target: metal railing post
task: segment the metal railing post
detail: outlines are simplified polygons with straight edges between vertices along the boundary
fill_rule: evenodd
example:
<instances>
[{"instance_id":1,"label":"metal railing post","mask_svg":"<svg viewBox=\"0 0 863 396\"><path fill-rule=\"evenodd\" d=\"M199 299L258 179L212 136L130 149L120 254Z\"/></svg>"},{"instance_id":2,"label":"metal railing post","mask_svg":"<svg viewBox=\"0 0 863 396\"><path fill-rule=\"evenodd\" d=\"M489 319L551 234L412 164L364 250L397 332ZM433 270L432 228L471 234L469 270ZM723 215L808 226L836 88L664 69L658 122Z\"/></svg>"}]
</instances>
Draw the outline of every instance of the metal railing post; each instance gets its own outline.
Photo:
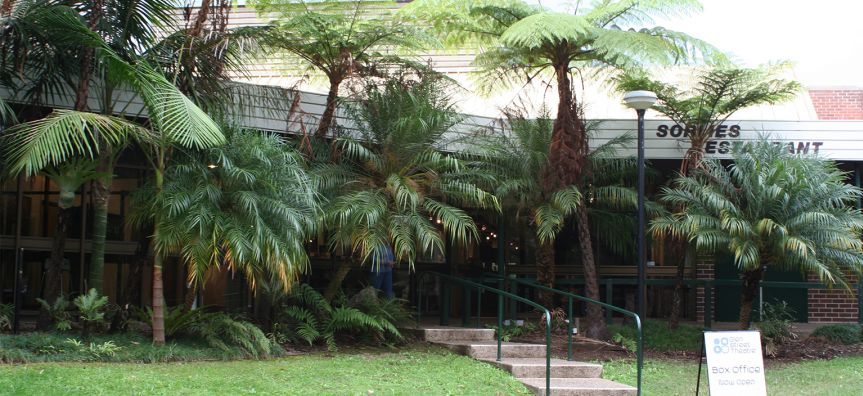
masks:
<instances>
[{"instance_id":1,"label":"metal railing post","mask_svg":"<svg viewBox=\"0 0 863 396\"><path fill-rule=\"evenodd\" d=\"M642 386L643 364L644 355L643 348L643 328L641 322L641 318L636 314L634 318L636 323L637 329L637 394L640 396L642 393Z\"/></svg>"},{"instance_id":2,"label":"metal railing post","mask_svg":"<svg viewBox=\"0 0 863 396\"><path fill-rule=\"evenodd\" d=\"M502 342L503 324L503 320L504 312L503 314L504 302L504 297L502 294L498 294L498 320L497 339L498 343L497 348L497 356L496 361L500 362L502 359Z\"/></svg>"},{"instance_id":3,"label":"metal railing post","mask_svg":"<svg viewBox=\"0 0 863 396\"><path fill-rule=\"evenodd\" d=\"M476 328L481 328L481 324L482 302L482 297L483 291L478 289L477 294L477 302L476 323Z\"/></svg>"},{"instance_id":4,"label":"metal railing post","mask_svg":"<svg viewBox=\"0 0 863 396\"><path fill-rule=\"evenodd\" d=\"M606 303L612 304L613 298L613 279L606 279L605 284L606 282ZM612 318L613 312L610 310L606 310L606 324L612 324Z\"/></svg>"},{"instance_id":5,"label":"metal railing post","mask_svg":"<svg viewBox=\"0 0 863 396\"><path fill-rule=\"evenodd\" d=\"M568 327L567 331L568 353L568 360L573 361L572 337L573 331L573 324L574 320L573 315L573 298L568 296L567 313L567 321Z\"/></svg>"},{"instance_id":6,"label":"metal railing post","mask_svg":"<svg viewBox=\"0 0 863 396\"><path fill-rule=\"evenodd\" d=\"M471 291L464 285L462 289L463 291L463 296L462 319L462 327L468 327L470 322L471 306Z\"/></svg>"},{"instance_id":7,"label":"metal railing post","mask_svg":"<svg viewBox=\"0 0 863 396\"><path fill-rule=\"evenodd\" d=\"M445 326L449 326L450 308L450 299L451 295L449 286L449 282L442 280L441 282L442 286L443 302L441 312L440 325Z\"/></svg>"},{"instance_id":8,"label":"metal railing post","mask_svg":"<svg viewBox=\"0 0 863 396\"><path fill-rule=\"evenodd\" d=\"M857 288L857 292L858 314L858 324L863 325L863 276L858 279Z\"/></svg>"},{"instance_id":9,"label":"metal railing post","mask_svg":"<svg viewBox=\"0 0 863 396\"><path fill-rule=\"evenodd\" d=\"M511 323L515 323L517 319L518 302L514 299L510 299L510 319ZM518 283L514 279L510 282L511 288L509 292L516 295L518 294Z\"/></svg>"}]
</instances>

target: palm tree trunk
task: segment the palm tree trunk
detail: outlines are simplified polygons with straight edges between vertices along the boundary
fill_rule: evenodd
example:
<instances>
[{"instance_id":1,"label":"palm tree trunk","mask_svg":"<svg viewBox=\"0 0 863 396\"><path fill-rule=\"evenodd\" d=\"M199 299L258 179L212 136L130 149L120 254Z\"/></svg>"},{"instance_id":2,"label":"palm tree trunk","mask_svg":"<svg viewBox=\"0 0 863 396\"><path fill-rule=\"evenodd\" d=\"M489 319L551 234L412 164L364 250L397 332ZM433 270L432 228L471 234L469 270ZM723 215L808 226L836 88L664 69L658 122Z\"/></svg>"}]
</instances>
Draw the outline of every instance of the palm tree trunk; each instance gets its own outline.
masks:
<instances>
[{"instance_id":1,"label":"palm tree trunk","mask_svg":"<svg viewBox=\"0 0 863 396\"><path fill-rule=\"evenodd\" d=\"M111 187L111 173L113 169L112 159L113 155L109 147L105 147L100 159L100 164L97 171L106 175L98 178L94 181L93 196L94 203L93 222L93 233L91 237L91 259L89 271L89 288L94 288L101 293L104 273L104 262L107 232L108 213Z\"/></svg>"},{"instance_id":2,"label":"palm tree trunk","mask_svg":"<svg viewBox=\"0 0 863 396\"><path fill-rule=\"evenodd\" d=\"M155 251L152 281L152 322L153 344L158 346L165 345L164 308L164 295L162 274L163 264L163 254ZM156 189L155 194L161 194L163 189L164 181L165 158L163 148L155 173ZM157 212L154 219L154 227L153 240L158 239L160 227L159 224L159 213Z\"/></svg>"},{"instance_id":3,"label":"palm tree trunk","mask_svg":"<svg viewBox=\"0 0 863 396\"><path fill-rule=\"evenodd\" d=\"M579 245L581 252L582 263L585 280L585 293L586 297L599 301L600 297L598 278L595 263L591 238L589 228L587 209L585 202L582 202L576 210ZM609 339L608 330L602 314L602 310L597 304L587 304L586 311L587 324L585 328L585 336L597 339Z\"/></svg>"},{"instance_id":4,"label":"palm tree trunk","mask_svg":"<svg viewBox=\"0 0 863 396\"><path fill-rule=\"evenodd\" d=\"M61 278L67 234L67 225L70 212L68 208L59 208L59 212L56 226L54 236L52 240L51 253L46 274L46 283L43 295L43 299L50 304L54 302L59 296L61 291ZM39 316L38 324L40 329L47 330L50 326L51 318L46 310L41 310Z\"/></svg>"},{"instance_id":5,"label":"palm tree trunk","mask_svg":"<svg viewBox=\"0 0 863 396\"><path fill-rule=\"evenodd\" d=\"M184 298L184 310L187 311L193 310L192 309L197 297L197 286L192 285L188 287L187 286Z\"/></svg>"},{"instance_id":6,"label":"palm tree trunk","mask_svg":"<svg viewBox=\"0 0 863 396\"><path fill-rule=\"evenodd\" d=\"M675 282L671 311L668 322L668 329L672 331L678 329L682 310L682 305L684 289L685 271L686 266L691 262L695 254L684 239L672 239L672 251L678 254L682 253L684 259L677 263ZM703 156L703 149L709 135L700 128L698 133L691 137L691 145L688 149L681 164L680 170L681 176L686 176L691 175L694 169L700 167ZM712 127L709 132L713 131Z\"/></svg>"},{"instance_id":7,"label":"palm tree trunk","mask_svg":"<svg viewBox=\"0 0 863 396\"><path fill-rule=\"evenodd\" d=\"M325 109L321 117L319 125L315 136L319 139L323 139L327 137L327 134L332 125L335 113L340 85L343 79L340 75L335 77L330 78L330 86L326 101Z\"/></svg>"},{"instance_id":8,"label":"palm tree trunk","mask_svg":"<svg viewBox=\"0 0 863 396\"><path fill-rule=\"evenodd\" d=\"M536 258L536 268L537 282L548 287L553 288L555 283L555 249L553 241L545 243L537 243ZM554 308L554 297L551 292L543 291L538 291L539 303L550 310Z\"/></svg>"},{"instance_id":9,"label":"palm tree trunk","mask_svg":"<svg viewBox=\"0 0 863 396\"><path fill-rule=\"evenodd\" d=\"M757 295L761 280L763 276L763 270L759 267L758 269L747 271L743 273L743 281L741 299L741 305L739 317L739 328L744 331L750 327L751 315L753 308L753 304Z\"/></svg>"},{"instance_id":10,"label":"palm tree trunk","mask_svg":"<svg viewBox=\"0 0 863 396\"><path fill-rule=\"evenodd\" d=\"M331 302L336 295L341 289L344 280L352 267L352 260L343 260L340 264L330 281L323 295L327 302Z\"/></svg>"},{"instance_id":11,"label":"palm tree trunk","mask_svg":"<svg viewBox=\"0 0 863 396\"><path fill-rule=\"evenodd\" d=\"M162 270L163 264L163 260L160 254L156 254L154 258L153 276L152 283L152 322L153 344L158 346L165 345L164 311L164 296Z\"/></svg>"},{"instance_id":12,"label":"palm tree trunk","mask_svg":"<svg viewBox=\"0 0 863 396\"><path fill-rule=\"evenodd\" d=\"M671 309L668 322L668 330L673 331L679 327L679 323L682 311L682 304L684 288L685 270L692 257L692 252L686 245L685 239L672 239L672 251L677 258L683 256L683 260L677 263L675 283Z\"/></svg>"}]
</instances>

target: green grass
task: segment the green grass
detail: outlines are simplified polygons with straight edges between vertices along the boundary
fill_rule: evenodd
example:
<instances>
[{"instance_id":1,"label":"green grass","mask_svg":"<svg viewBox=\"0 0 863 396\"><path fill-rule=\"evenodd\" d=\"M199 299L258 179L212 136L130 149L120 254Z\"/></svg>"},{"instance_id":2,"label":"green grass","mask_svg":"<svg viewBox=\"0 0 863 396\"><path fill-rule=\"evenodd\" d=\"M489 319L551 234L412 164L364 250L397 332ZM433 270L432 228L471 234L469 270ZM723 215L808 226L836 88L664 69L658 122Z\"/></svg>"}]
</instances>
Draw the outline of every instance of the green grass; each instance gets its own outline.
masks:
<instances>
[{"instance_id":1,"label":"green grass","mask_svg":"<svg viewBox=\"0 0 863 396\"><path fill-rule=\"evenodd\" d=\"M863 356L807 361L766 367L766 380L769 395L781 395L858 396L863 394ZM697 381L698 366L695 362L689 363L674 361L653 360L646 362L643 375L644 395L694 395ZM635 363L630 360L604 362L604 378L629 384L634 386L636 382ZM702 375L701 394L707 395L708 391L706 367L702 367Z\"/></svg>"},{"instance_id":2,"label":"green grass","mask_svg":"<svg viewBox=\"0 0 863 396\"><path fill-rule=\"evenodd\" d=\"M68 339L79 339L78 334L72 333L65 334L57 333L27 333L18 335L0 335L0 362L24 363L76 361L137 362L146 363L184 361L243 359L247 356L236 347L225 350L216 349L199 340L181 339L168 342L166 346L159 347L153 346L150 338L132 333L97 335L93 337L92 342L98 345L110 341L120 348L112 355L106 354L98 354L88 351L83 351L67 342Z\"/></svg>"},{"instance_id":3,"label":"green grass","mask_svg":"<svg viewBox=\"0 0 863 396\"><path fill-rule=\"evenodd\" d=\"M658 351L697 351L701 345L703 334L703 328L698 326L682 324L673 332L669 332L667 328L667 322L661 321L647 320L644 326L644 339L646 348ZM609 331L612 335L619 333L628 339L634 342L636 339L636 330L634 325L629 325L625 326L618 324L608 325Z\"/></svg>"},{"instance_id":4,"label":"green grass","mask_svg":"<svg viewBox=\"0 0 863 396\"><path fill-rule=\"evenodd\" d=\"M102 394L193 395L226 394L258 394L303 395L309 394L364 395L372 394L423 395L469 394L474 395L506 395L529 394L526 388L506 373L489 365L436 348L416 347L396 353L341 353L330 355L295 356L265 361L208 362L156 364L94 363L48 363L0 366L0 394L32 395L47 394L82 395Z\"/></svg>"}]
</instances>

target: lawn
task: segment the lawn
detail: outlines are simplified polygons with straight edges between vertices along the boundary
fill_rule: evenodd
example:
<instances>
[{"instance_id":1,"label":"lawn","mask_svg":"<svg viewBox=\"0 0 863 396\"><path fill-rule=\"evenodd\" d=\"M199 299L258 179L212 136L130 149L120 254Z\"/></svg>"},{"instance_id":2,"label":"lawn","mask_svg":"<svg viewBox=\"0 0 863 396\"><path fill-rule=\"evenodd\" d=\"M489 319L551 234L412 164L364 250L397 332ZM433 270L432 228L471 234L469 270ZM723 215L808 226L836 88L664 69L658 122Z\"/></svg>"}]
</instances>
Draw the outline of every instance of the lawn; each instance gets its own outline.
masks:
<instances>
[{"instance_id":1,"label":"lawn","mask_svg":"<svg viewBox=\"0 0 863 396\"><path fill-rule=\"evenodd\" d=\"M830 360L818 360L779 364L768 366L766 372L768 395L781 395L858 396L863 394L863 356L838 358ZM690 363L664 360L652 360L645 363L644 380L644 395L694 395L697 379L698 367L694 362ZM633 361L620 361L604 362L604 378L635 385L635 366ZM706 372L703 367L702 376L701 395L708 395Z\"/></svg>"},{"instance_id":2,"label":"lawn","mask_svg":"<svg viewBox=\"0 0 863 396\"><path fill-rule=\"evenodd\" d=\"M349 395L390 394L443 395L447 394L500 395L529 394L526 388L506 373L489 365L436 348L419 346L392 353L376 351L372 353L356 351L329 355L321 354L289 357L266 361L209 362L154 364L103 363L44 363L21 365L0 365L0 394L36 395L41 394L86 395L98 394L197 395L222 394L328 394Z\"/></svg>"}]
</instances>

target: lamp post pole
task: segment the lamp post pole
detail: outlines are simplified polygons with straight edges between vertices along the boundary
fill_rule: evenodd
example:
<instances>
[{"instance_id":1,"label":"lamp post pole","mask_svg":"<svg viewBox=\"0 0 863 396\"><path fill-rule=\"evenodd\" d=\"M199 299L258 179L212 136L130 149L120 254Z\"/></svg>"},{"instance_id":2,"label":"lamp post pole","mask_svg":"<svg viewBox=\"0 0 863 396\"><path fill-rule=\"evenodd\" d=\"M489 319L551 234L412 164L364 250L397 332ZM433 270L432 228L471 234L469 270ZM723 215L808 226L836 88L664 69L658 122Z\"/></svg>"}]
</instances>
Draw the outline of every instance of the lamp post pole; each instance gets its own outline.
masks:
<instances>
[{"instance_id":1,"label":"lamp post pole","mask_svg":"<svg viewBox=\"0 0 863 396\"><path fill-rule=\"evenodd\" d=\"M637 187L637 228L637 252L638 256L637 267L637 282L638 304L637 308L639 316L644 320L646 317L646 261L645 226L645 210L644 206L645 196L645 153L644 146L645 142L644 117L646 109L636 109L638 117L638 122Z\"/></svg>"},{"instance_id":2,"label":"lamp post pole","mask_svg":"<svg viewBox=\"0 0 863 396\"><path fill-rule=\"evenodd\" d=\"M645 113L657 100L656 94L649 91L631 91L624 94L624 102L627 106L636 110L638 118L637 163L637 221L638 225L637 232L637 312L642 321L646 320L646 275L645 206L645 134L644 119Z\"/></svg>"}]
</instances>

